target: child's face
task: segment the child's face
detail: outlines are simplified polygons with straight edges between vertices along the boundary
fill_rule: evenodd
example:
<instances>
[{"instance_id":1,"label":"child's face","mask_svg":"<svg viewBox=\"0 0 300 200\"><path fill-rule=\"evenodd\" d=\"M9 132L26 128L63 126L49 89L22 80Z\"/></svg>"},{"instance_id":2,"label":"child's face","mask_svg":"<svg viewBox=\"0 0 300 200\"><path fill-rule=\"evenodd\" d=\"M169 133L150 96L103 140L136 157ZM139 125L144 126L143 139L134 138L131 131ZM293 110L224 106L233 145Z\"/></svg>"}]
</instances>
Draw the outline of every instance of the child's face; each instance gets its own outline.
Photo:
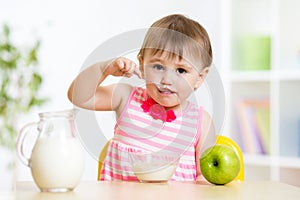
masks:
<instances>
[{"instance_id":1,"label":"child's face","mask_svg":"<svg viewBox=\"0 0 300 200\"><path fill-rule=\"evenodd\" d=\"M150 52L146 51L144 57L145 58L140 58L140 69L146 82L146 86L148 95L161 105L168 108L173 109L179 108L180 105L184 107L187 99L193 91L202 85L203 79L207 72L201 73L189 62L188 63L185 59L181 59L177 56L172 56L165 52L161 54L151 55ZM201 63L194 63L199 65Z\"/></svg>"}]
</instances>

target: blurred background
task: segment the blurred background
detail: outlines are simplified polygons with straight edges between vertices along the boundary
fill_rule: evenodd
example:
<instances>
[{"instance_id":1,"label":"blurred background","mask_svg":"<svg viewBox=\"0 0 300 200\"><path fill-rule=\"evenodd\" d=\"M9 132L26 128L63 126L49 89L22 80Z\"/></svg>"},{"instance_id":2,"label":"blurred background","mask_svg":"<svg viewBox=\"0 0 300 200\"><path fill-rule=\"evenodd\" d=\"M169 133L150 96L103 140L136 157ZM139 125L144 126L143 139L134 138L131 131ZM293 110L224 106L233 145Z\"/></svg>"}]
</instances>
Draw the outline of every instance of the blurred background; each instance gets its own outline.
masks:
<instances>
[{"instance_id":1,"label":"blurred background","mask_svg":"<svg viewBox=\"0 0 300 200\"><path fill-rule=\"evenodd\" d=\"M300 105L300 28L298 28L300 2L296 0L192 0L181 1L177 0L153 1L115 0L106 1L92 0L66 0L62 1L34 0L0 0L0 29L2 41L7 37L5 30L9 27L9 41L17 47L28 62L20 61L20 65L24 67L28 66L35 76L24 86L32 96L26 96L32 103L26 104L30 109L16 110L9 115L3 111L0 125L3 127L5 119L13 116L14 122L13 127L17 130L26 123L38 120L38 113L46 111L62 110L74 107L67 99L67 91L70 83L80 70L87 57L101 44L107 40L119 34L136 29L147 28L156 20L166 15L177 13L183 14L201 23L209 33L212 42L214 58L214 63L222 79L225 93L226 117L219 134L227 135L236 140L244 152L246 167L245 171L246 179L255 180L271 180L282 181L300 186L296 178L300 176ZM14 157L13 142L7 143L7 137L1 137L0 160L0 181L5 183L11 180L6 164ZM86 152L86 162L83 180L96 180L97 174L97 161ZM32 180L29 169L14 158L16 165L13 170L14 180ZM3 71L1 78L1 88L5 81L6 68L14 65L3 65L10 57L4 44L0 50ZM9 99L2 91L0 103L5 111ZM114 122L112 117L100 118L108 120L107 128L111 133ZM20 92L13 88L12 97L17 97ZM5 130L1 127L1 136ZM9 80L17 79L9 76ZM32 85L28 90L27 85Z\"/></svg>"}]
</instances>

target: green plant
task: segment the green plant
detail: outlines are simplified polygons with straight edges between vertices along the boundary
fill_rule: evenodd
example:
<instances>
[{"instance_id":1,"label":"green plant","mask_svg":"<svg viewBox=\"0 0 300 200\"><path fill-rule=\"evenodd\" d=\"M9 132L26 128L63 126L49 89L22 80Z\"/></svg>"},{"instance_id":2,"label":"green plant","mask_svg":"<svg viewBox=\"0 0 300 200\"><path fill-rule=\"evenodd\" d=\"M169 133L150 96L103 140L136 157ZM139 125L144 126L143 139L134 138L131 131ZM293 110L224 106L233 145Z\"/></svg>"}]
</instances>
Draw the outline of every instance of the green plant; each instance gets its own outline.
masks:
<instances>
[{"instance_id":1,"label":"green plant","mask_svg":"<svg viewBox=\"0 0 300 200\"><path fill-rule=\"evenodd\" d=\"M40 41L36 40L32 46L27 48L13 43L11 37L11 28L5 23L0 30L0 145L13 149L15 145L16 138L18 133L17 126L18 117L22 114L27 113L35 106L40 106L46 102L48 98L39 98L38 95L42 81L42 77L38 70L38 53L40 45Z\"/></svg>"}]
</instances>

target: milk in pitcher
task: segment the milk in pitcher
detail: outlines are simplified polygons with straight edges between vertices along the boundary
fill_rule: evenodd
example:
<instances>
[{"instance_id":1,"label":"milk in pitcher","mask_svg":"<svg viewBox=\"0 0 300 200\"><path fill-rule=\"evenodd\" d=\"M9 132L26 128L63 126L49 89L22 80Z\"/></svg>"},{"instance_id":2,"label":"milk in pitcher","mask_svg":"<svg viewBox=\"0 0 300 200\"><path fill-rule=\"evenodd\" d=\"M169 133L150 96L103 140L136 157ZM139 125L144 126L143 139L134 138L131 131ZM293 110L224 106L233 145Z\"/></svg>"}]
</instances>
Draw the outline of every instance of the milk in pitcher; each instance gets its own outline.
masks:
<instances>
[{"instance_id":1,"label":"milk in pitcher","mask_svg":"<svg viewBox=\"0 0 300 200\"><path fill-rule=\"evenodd\" d=\"M60 190L64 188L71 190L76 186L82 174L83 170L83 155L82 148L79 142L76 138L68 138L64 139L60 138L41 138L36 141L35 147L33 149L30 161L30 165L33 177L36 183L43 191L50 190Z\"/></svg>"}]
</instances>

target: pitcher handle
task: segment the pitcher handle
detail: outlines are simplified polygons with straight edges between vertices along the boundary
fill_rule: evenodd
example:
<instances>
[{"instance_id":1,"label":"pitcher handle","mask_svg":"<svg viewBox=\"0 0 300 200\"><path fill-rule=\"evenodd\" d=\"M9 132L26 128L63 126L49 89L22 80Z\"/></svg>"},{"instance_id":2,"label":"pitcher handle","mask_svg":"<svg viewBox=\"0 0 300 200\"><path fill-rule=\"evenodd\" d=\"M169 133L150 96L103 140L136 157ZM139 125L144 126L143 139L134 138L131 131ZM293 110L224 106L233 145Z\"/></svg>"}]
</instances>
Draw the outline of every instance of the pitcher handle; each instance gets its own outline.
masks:
<instances>
[{"instance_id":1,"label":"pitcher handle","mask_svg":"<svg viewBox=\"0 0 300 200\"><path fill-rule=\"evenodd\" d=\"M26 125L20 130L17 140L16 145L17 151L17 155L21 162L25 165L29 167L30 165L29 160L30 162L30 158L25 155L24 150L24 143L25 139L28 134L30 129L31 129L35 126L36 128L38 125L38 123L37 122L33 122Z\"/></svg>"}]
</instances>

